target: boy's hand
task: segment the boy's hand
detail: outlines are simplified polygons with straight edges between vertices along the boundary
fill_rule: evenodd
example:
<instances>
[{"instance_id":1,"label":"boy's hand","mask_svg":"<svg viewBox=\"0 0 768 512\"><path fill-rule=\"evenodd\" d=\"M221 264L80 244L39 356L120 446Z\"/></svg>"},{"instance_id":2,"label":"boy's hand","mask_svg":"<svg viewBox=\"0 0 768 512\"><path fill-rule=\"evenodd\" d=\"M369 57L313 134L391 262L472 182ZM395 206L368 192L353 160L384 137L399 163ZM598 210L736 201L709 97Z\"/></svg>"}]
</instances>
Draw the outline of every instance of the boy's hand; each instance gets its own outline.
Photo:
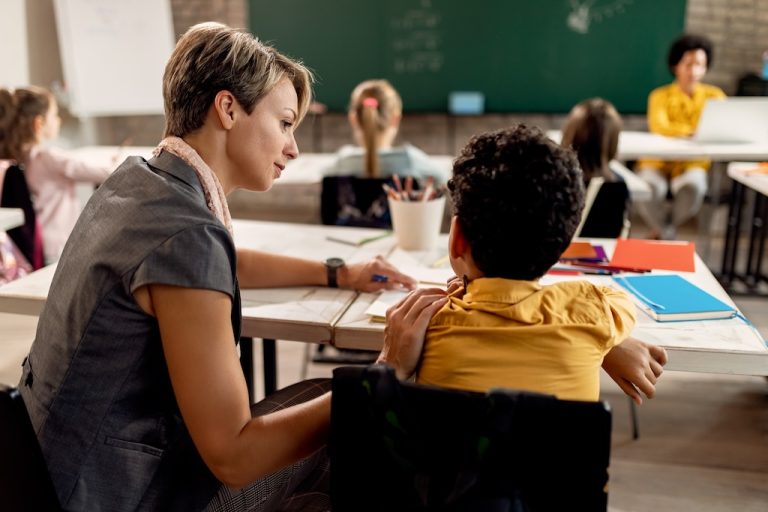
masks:
<instances>
[{"instance_id":1,"label":"boy's hand","mask_svg":"<svg viewBox=\"0 0 768 512\"><path fill-rule=\"evenodd\" d=\"M630 337L612 349L604 358L602 367L627 395L631 397L638 405L642 404L641 390L649 399L655 395L655 384L663 371L663 367L667 362L667 355L665 350L661 347Z\"/></svg>"},{"instance_id":2,"label":"boy's hand","mask_svg":"<svg viewBox=\"0 0 768 512\"><path fill-rule=\"evenodd\" d=\"M420 359L427 328L432 317L448 301L445 290L434 288L415 290L398 303L387 309L384 346L376 362L392 366L399 380L406 380L414 374Z\"/></svg>"}]
</instances>

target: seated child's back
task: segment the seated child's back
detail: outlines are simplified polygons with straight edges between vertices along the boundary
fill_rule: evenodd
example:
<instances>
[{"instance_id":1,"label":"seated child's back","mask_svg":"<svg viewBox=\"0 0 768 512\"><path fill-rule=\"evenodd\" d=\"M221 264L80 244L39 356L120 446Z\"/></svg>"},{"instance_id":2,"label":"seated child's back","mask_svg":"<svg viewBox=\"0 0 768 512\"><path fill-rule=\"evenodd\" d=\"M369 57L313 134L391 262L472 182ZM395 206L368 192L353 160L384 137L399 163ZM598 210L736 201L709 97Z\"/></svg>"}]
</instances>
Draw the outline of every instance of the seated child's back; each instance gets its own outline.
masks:
<instances>
[{"instance_id":1,"label":"seated child's back","mask_svg":"<svg viewBox=\"0 0 768 512\"><path fill-rule=\"evenodd\" d=\"M417 380L421 383L486 392L491 387L515 388L553 394L562 399L597 400L599 393L599 371L605 354L628 336L635 324L635 309L630 299L619 290L582 281L564 282L542 287L538 281L566 249L579 222L584 203L584 182L575 153L552 142L539 129L521 126L480 135L470 141L454 164L453 179L449 182L454 208L449 246L450 263L458 276L463 276L465 284L431 320Z\"/></svg>"}]
</instances>

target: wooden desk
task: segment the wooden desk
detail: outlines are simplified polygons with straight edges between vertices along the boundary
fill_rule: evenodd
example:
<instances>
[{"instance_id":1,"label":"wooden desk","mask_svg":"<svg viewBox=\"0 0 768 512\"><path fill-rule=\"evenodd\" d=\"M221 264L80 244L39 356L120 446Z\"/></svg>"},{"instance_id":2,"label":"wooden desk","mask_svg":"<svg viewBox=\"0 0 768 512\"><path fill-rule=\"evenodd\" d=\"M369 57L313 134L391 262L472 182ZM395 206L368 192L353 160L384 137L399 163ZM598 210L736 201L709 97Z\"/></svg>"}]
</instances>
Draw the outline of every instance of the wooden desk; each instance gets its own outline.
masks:
<instances>
[{"instance_id":1,"label":"wooden desk","mask_svg":"<svg viewBox=\"0 0 768 512\"><path fill-rule=\"evenodd\" d=\"M666 348L670 357L666 369L683 371L751 375L768 375L768 348L753 328L736 319L714 321L658 323L638 310L638 322L632 334L639 339L657 344ZM376 298L376 294L361 294L338 321L334 329L334 345L340 348L359 348L379 350L383 342L384 324L370 322L364 312ZM695 272L680 274L728 304L733 302L697 254L695 262ZM611 278L597 276L563 277L546 276L542 280L543 284L565 279L586 279L608 285ZM603 245L608 255L612 254L615 242L611 240L594 241ZM654 273L670 273L660 271Z\"/></svg>"},{"instance_id":2,"label":"wooden desk","mask_svg":"<svg viewBox=\"0 0 768 512\"><path fill-rule=\"evenodd\" d=\"M243 338L241 346L244 369L252 391L252 337L264 338L266 342L265 374L267 391L274 390L276 382L276 368L273 350L275 339L293 340L317 343L330 343L334 324L357 296L357 292L321 287L292 287L254 290L242 289ZM375 241L361 247L330 241L326 237L335 235L340 238L361 238L382 233L379 230L234 220L235 243L240 247L323 261L329 257L341 257L350 262L369 260L379 254L387 255L393 244L393 237ZM45 304L56 267L55 263L0 287L0 312L4 312L39 316Z\"/></svg>"},{"instance_id":3,"label":"wooden desk","mask_svg":"<svg viewBox=\"0 0 768 512\"><path fill-rule=\"evenodd\" d=\"M379 350L383 339L383 324L371 323L364 313L376 295L318 287L295 287L243 291L243 336L271 339L285 339L317 343L333 342L339 348L362 348ZM633 335L641 339L663 345L670 353L669 370L754 375L768 375L768 348L754 330L737 319L702 322L657 323L638 311L638 324ZM377 254L389 254L395 243L391 236L359 247L327 241L326 236L354 231L364 235L381 232L376 230L248 221L234 221L235 239L239 246L322 260L330 256L339 256L351 261L365 260ZM46 299L55 266L49 266L21 279L0 287L0 311L38 315ZM684 273L685 277L727 303L734 304L712 274L697 255L695 273ZM426 265L433 262L446 247L444 234L437 250L410 254L415 261ZM609 255L613 249L614 241L600 240Z\"/></svg>"},{"instance_id":4,"label":"wooden desk","mask_svg":"<svg viewBox=\"0 0 768 512\"><path fill-rule=\"evenodd\" d=\"M23 225L24 221L24 213L22 209L16 208L0 208L0 231L7 231L17 227Z\"/></svg>"},{"instance_id":5,"label":"wooden desk","mask_svg":"<svg viewBox=\"0 0 768 512\"><path fill-rule=\"evenodd\" d=\"M742 281L747 287L747 294L761 294L759 289L760 283L768 279L762 272L762 263L768 226L768 174L748 172L759 165L755 162L730 163L727 170L728 175L733 181L731 193L720 280L731 291L735 281ZM749 189L754 193L754 206L751 215L751 224L748 251L744 274L736 272L739 241L741 230L746 193Z\"/></svg>"}]
</instances>

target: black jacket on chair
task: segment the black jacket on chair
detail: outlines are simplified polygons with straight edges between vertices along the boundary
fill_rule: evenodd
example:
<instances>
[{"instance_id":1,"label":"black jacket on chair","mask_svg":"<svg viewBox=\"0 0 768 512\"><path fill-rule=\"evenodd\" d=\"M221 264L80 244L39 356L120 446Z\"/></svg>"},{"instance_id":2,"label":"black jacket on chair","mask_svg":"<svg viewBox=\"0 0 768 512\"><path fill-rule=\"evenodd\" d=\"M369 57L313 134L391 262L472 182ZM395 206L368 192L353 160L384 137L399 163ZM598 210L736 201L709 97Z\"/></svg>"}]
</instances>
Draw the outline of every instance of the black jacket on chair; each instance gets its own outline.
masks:
<instances>
[{"instance_id":1,"label":"black jacket on chair","mask_svg":"<svg viewBox=\"0 0 768 512\"><path fill-rule=\"evenodd\" d=\"M22 167L18 165L12 165L6 169L2 184L2 193L0 197L0 207L22 209L24 213L24 225L7 231L8 235L35 269L41 268L44 264L44 260L41 235L31 197Z\"/></svg>"}]
</instances>

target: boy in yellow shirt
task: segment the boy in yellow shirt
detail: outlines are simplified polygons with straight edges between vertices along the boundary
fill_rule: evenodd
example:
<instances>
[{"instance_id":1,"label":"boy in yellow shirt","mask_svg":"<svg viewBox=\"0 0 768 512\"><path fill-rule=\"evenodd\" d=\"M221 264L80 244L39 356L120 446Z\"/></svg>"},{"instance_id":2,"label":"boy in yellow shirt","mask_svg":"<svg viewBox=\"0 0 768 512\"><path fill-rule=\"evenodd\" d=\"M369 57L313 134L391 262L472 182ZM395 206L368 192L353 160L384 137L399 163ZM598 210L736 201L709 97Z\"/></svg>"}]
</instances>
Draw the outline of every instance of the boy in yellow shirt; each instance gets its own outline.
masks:
<instances>
[{"instance_id":1,"label":"boy in yellow shirt","mask_svg":"<svg viewBox=\"0 0 768 512\"><path fill-rule=\"evenodd\" d=\"M726 94L718 87L700 83L713 60L713 50L711 42L703 36L685 35L673 42L668 53L668 67L675 78L672 83L653 90L649 96L647 114L649 130L654 133L672 137L689 137L694 135L705 103L711 99L722 99ZM651 229L650 238L665 238L672 239L676 237L676 228L695 215L701 207L707 188L707 171L710 166L709 160L691 161L666 161L643 159L636 164L637 174L652 186L653 200L639 205L640 214ZM671 215L667 215L664 203L669 189L674 199Z\"/></svg>"},{"instance_id":2,"label":"boy in yellow shirt","mask_svg":"<svg viewBox=\"0 0 768 512\"><path fill-rule=\"evenodd\" d=\"M584 203L583 177L575 153L554 143L539 130L521 125L473 137L457 159L449 185L455 210L451 225L449 252L452 267L465 285L454 292L429 323L417 381L427 384L485 392L492 387L507 387L553 394L561 399L598 400L599 372L604 356L628 337L635 323L635 306L622 291L581 281L572 281L543 286L537 282L565 251L579 222ZM667 359L663 349L628 340L631 350L646 350L649 357L640 379L648 378L651 390ZM639 394L631 392L619 381L621 387L639 402ZM397 320L390 328L399 329Z\"/></svg>"}]
</instances>

